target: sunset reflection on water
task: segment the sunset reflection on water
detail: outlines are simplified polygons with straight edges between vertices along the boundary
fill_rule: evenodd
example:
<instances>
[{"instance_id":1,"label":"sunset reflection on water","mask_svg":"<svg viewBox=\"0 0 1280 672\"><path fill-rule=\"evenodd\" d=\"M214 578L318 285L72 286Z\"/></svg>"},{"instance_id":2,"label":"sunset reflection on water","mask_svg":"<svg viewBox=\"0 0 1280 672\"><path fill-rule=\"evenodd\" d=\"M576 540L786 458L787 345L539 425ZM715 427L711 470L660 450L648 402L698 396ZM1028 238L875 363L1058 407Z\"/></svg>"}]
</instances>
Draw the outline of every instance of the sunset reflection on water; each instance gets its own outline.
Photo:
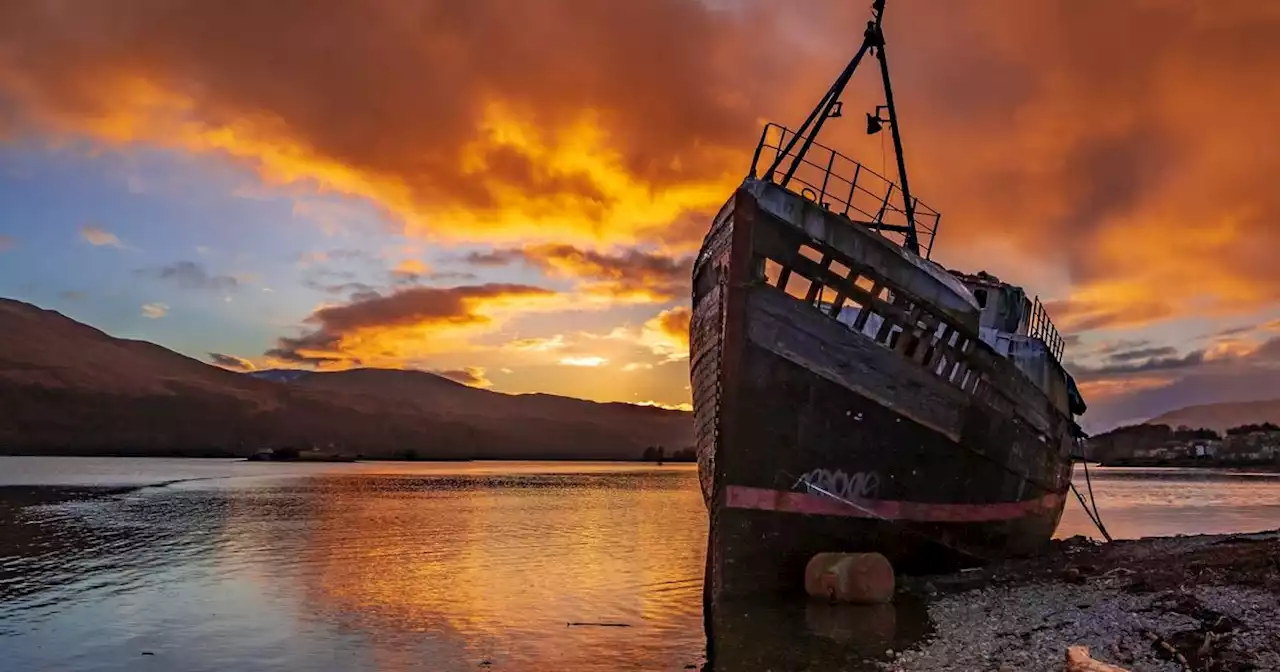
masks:
<instances>
[{"instance_id":1,"label":"sunset reflection on water","mask_svg":"<svg viewBox=\"0 0 1280 672\"><path fill-rule=\"evenodd\" d=\"M481 463L266 464L238 462L0 458L0 669L99 670L684 670L706 665L701 589L707 520L694 469L688 465ZM918 640L928 629L922 606L903 600L889 608L862 610L794 600L720 612L713 646L714 670L874 669L874 659ZM1105 521L1114 536L1257 530L1280 521L1280 476L1175 471L1096 470L1093 483ZM1069 503L1057 536L1090 532L1077 504Z\"/></svg>"}]
</instances>

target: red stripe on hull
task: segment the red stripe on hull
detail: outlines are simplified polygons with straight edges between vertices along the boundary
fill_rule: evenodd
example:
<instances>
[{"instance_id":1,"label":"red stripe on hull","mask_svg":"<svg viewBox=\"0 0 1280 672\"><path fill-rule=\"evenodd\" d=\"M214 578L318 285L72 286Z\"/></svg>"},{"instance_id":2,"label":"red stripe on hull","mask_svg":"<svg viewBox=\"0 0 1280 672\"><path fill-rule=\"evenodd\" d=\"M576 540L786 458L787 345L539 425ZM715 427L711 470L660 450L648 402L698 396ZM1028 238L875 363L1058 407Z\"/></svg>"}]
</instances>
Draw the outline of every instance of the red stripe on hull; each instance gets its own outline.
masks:
<instances>
[{"instance_id":1,"label":"red stripe on hull","mask_svg":"<svg viewBox=\"0 0 1280 672\"><path fill-rule=\"evenodd\" d=\"M1001 521L1012 520L1054 509L1063 505L1066 494L1049 494L1033 500L987 504L924 503L888 500L858 499L843 501L824 495L741 486L727 486L724 500L729 508L762 510L813 515L823 515L933 523L960 523Z\"/></svg>"}]
</instances>

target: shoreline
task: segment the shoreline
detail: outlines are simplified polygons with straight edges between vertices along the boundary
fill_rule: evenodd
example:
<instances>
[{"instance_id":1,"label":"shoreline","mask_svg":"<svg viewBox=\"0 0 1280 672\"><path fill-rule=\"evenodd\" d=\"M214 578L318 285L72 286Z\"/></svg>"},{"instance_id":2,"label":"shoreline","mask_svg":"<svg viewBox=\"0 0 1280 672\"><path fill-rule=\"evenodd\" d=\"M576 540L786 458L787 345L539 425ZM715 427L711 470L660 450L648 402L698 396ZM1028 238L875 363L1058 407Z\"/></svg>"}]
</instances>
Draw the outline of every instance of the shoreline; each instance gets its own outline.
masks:
<instances>
[{"instance_id":1,"label":"shoreline","mask_svg":"<svg viewBox=\"0 0 1280 672\"><path fill-rule=\"evenodd\" d=\"M378 456L359 455L355 456L331 455L320 457L303 457L295 459L252 459L250 454L213 451L133 451L127 450L46 452L24 451L7 451L0 447L0 457L53 458L123 458L136 459L143 458L243 461L267 463L298 463L303 462L326 463L367 463L390 462L451 463L487 462L544 462L553 463L572 462L641 464L646 463L658 466L687 464L694 465L697 460L664 459L661 463L639 457L632 458L601 456L507 456L463 457L417 457L410 460L398 455Z\"/></svg>"},{"instance_id":2,"label":"shoreline","mask_svg":"<svg viewBox=\"0 0 1280 672\"><path fill-rule=\"evenodd\" d=\"M1099 467L1106 468L1207 469L1275 473L1280 473L1280 462L1272 461L1238 462L1228 462L1193 458L1179 459L1145 460L1139 459L1124 459L1105 462L1095 462Z\"/></svg>"},{"instance_id":3,"label":"shoreline","mask_svg":"<svg viewBox=\"0 0 1280 672\"><path fill-rule=\"evenodd\" d=\"M1259 669L1280 669L1280 529L1257 533L1156 537L1100 543L1081 537L1057 541L1044 554L946 575L901 577L898 594L925 602L934 633L880 665L887 670L999 669L1003 670L1062 669L1067 647L1085 644L1095 659L1130 670L1218 670L1231 672Z\"/></svg>"}]
</instances>

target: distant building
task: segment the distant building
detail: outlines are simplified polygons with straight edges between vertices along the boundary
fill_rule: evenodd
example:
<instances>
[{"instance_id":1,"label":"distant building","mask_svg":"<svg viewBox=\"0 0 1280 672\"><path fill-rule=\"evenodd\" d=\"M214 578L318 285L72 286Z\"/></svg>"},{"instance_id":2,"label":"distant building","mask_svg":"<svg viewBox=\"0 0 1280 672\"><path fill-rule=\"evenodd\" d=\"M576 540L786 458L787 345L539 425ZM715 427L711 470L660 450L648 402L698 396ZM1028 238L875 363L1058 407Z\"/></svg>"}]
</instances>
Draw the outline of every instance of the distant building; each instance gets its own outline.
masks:
<instances>
[{"instance_id":1,"label":"distant building","mask_svg":"<svg viewBox=\"0 0 1280 672\"><path fill-rule=\"evenodd\" d=\"M1224 461L1253 462L1273 461L1280 457L1280 431L1264 430L1260 431L1238 432L1229 433L1222 446L1221 457Z\"/></svg>"},{"instance_id":2,"label":"distant building","mask_svg":"<svg viewBox=\"0 0 1280 672\"><path fill-rule=\"evenodd\" d=\"M1123 427L1089 439L1088 456L1106 463L1121 464L1131 461L1144 462L1158 462L1184 460L1202 460L1207 463L1229 465L1233 463L1252 464L1267 462L1280 462L1280 427L1265 424L1240 426L1227 431L1225 438L1210 430L1181 427L1175 430L1165 425L1139 425Z\"/></svg>"}]
</instances>

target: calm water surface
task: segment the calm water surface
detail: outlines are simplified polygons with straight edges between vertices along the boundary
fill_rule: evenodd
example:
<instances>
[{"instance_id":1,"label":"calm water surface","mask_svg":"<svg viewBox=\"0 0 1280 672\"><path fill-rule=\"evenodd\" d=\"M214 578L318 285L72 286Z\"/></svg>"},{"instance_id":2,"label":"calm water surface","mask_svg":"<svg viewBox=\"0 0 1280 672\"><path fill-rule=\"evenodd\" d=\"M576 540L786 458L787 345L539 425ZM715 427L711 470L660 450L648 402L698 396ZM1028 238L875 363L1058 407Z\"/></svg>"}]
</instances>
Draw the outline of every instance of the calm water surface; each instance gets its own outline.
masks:
<instances>
[{"instance_id":1,"label":"calm water surface","mask_svg":"<svg viewBox=\"0 0 1280 672\"><path fill-rule=\"evenodd\" d=\"M482 463L269 464L207 460L47 458L0 458L0 670L682 670L705 663L701 597L706 520L693 467L612 464ZM1093 469L1093 486L1112 536L1262 530L1280 525L1280 476L1180 471ZM839 669L918 630L901 613L883 618L800 603L751 616L740 631L744 643L789 652L778 669ZM1065 515L1058 536L1091 533L1091 525L1074 502Z\"/></svg>"}]
</instances>

